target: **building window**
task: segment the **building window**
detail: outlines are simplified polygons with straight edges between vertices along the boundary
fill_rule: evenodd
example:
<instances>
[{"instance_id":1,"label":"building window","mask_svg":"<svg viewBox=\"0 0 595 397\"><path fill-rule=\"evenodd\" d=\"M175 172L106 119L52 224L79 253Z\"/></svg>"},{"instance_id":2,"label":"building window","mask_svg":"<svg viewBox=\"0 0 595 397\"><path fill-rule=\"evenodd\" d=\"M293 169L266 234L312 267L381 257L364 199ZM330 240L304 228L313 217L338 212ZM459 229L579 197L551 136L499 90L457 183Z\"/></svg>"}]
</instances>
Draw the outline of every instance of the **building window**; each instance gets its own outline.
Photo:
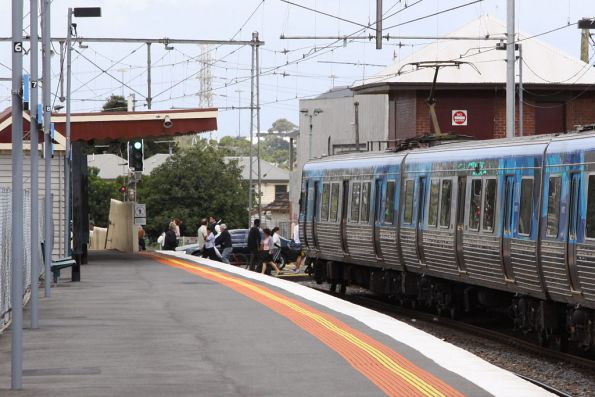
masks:
<instances>
[{"instance_id":1,"label":"building window","mask_svg":"<svg viewBox=\"0 0 595 397\"><path fill-rule=\"evenodd\" d=\"M281 197L283 195L287 193L287 185L275 185L275 199L277 199Z\"/></svg>"}]
</instances>

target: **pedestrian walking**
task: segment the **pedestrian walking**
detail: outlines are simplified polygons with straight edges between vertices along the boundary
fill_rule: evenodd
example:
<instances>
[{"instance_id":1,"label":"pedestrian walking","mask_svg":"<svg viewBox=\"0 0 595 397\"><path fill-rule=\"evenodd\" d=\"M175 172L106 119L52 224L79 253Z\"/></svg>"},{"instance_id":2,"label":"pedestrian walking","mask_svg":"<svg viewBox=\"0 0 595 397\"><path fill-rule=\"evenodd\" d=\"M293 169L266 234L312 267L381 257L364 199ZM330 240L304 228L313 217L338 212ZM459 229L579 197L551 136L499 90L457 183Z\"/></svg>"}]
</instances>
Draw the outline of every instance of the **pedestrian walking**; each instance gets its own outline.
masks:
<instances>
[{"instance_id":1,"label":"pedestrian walking","mask_svg":"<svg viewBox=\"0 0 595 397\"><path fill-rule=\"evenodd\" d=\"M271 235L271 230L267 228L263 229L264 237L261 246L261 256L260 260L262 264L261 274L265 274L269 264L276 271L276 275L281 274L281 271L273 261L271 251L272 253L272 247L273 241Z\"/></svg>"},{"instance_id":2,"label":"pedestrian walking","mask_svg":"<svg viewBox=\"0 0 595 397\"><path fill-rule=\"evenodd\" d=\"M139 251L144 251L146 250L145 241L145 232L142 226L140 224L138 227L138 237Z\"/></svg>"},{"instance_id":3,"label":"pedestrian walking","mask_svg":"<svg viewBox=\"0 0 595 397\"><path fill-rule=\"evenodd\" d=\"M293 229L293 246L292 248L298 251L299 251L296 261L295 268L295 273L299 273L301 265L305 257L305 255L301 245L301 243L299 235L299 223L296 222L296 223Z\"/></svg>"},{"instance_id":4,"label":"pedestrian walking","mask_svg":"<svg viewBox=\"0 0 595 397\"><path fill-rule=\"evenodd\" d=\"M247 246L249 250L250 254L249 270L255 271L256 267L259 257L259 249L261 244L260 225L260 219L255 219L252 227L249 231L248 236Z\"/></svg>"},{"instance_id":5,"label":"pedestrian walking","mask_svg":"<svg viewBox=\"0 0 595 397\"><path fill-rule=\"evenodd\" d=\"M208 229L208 233L205 244L203 252L203 258L208 258L215 261L220 261L221 256L219 252L215 246L215 239L214 230L209 225Z\"/></svg>"},{"instance_id":6,"label":"pedestrian walking","mask_svg":"<svg viewBox=\"0 0 595 397\"><path fill-rule=\"evenodd\" d=\"M163 248L163 250L170 250L174 251L177 246L177 240L175 232L176 228L176 224L172 221L169 225L167 232L165 234Z\"/></svg>"},{"instance_id":7,"label":"pedestrian walking","mask_svg":"<svg viewBox=\"0 0 595 397\"><path fill-rule=\"evenodd\" d=\"M280 236L278 232L279 231L279 227L274 227L271 232L272 233L271 237L272 241L271 252L273 262L277 262L276 261L281 252L281 241Z\"/></svg>"},{"instance_id":8,"label":"pedestrian walking","mask_svg":"<svg viewBox=\"0 0 595 397\"><path fill-rule=\"evenodd\" d=\"M221 259L223 263L230 264L230 260L229 260L232 250L232 243L231 236L227 228L226 224L221 224L220 227L221 233L216 237L215 244L216 246L220 246L221 250Z\"/></svg>"},{"instance_id":9,"label":"pedestrian walking","mask_svg":"<svg viewBox=\"0 0 595 397\"><path fill-rule=\"evenodd\" d=\"M201 254L201 256L204 249L205 242L208 235L207 226L207 220L208 219L205 218L201 219L199 229L198 227L197 238L198 248Z\"/></svg>"}]
</instances>

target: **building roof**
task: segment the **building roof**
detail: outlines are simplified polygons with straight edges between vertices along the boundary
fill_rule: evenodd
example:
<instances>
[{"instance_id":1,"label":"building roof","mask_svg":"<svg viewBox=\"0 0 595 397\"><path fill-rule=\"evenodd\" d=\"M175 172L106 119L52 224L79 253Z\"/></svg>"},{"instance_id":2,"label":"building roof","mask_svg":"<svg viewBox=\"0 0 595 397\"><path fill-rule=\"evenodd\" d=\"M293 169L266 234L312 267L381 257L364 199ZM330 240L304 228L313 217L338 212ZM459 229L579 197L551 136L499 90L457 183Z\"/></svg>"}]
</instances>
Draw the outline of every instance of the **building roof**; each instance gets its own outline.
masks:
<instances>
[{"instance_id":1,"label":"building roof","mask_svg":"<svg viewBox=\"0 0 595 397\"><path fill-rule=\"evenodd\" d=\"M289 171L277 167L273 164L267 161L261 159L261 181L278 181L289 182ZM239 166L242 170L242 179L247 180L249 179L250 157L225 157L225 161L237 160ZM257 158L253 156L253 165L252 170L253 180L258 180Z\"/></svg>"},{"instance_id":2,"label":"building roof","mask_svg":"<svg viewBox=\"0 0 595 397\"><path fill-rule=\"evenodd\" d=\"M159 153L143 160L143 170L142 175L148 175L156 168L165 162L170 156L170 154Z\"/></svg>"},{"instance_id":3,"label":"building roof","mask_svg":"<svg viewBox=\"0 0 595 397\"><path fill-rule=\"evenodd\" d=\"M339 87L334 87L328 91L315 97L314 99L318 100L319 99L332 99L348 97L353 97L353 92L350 87L346 86L341 86Z\"/></svg>"},{"instance_id":4,"label":"building roof","mask_svg":"<svg viewBox=\"0 0 595 397\"><path fill-rule=\"evenodd\" d=\"M353 89L361 89L366 85L394 83L413 84L430 84L434 76L434 68L417 69L408 63L424 61L443 61L454 60L472 63L474 67L467 65L441 68L438 74L437 83L442 84L506 84L506 51L495 50L497 40L440 40L426 46L407 57L387 67L372 77L354 85ZM593 85L595 81L595 69L589 64L565 54L558 49L526 34L519 33L519 41L522 46L523 66L523 84L528 85L558 86L563 85ZM453 37L506 37L506 24L490 16L482 16L446 36Z\"/></svg>"},{"instance_id":5,"label":"building roof","mask_svg":"<svg viewBox=\"0 0 595 397\"><path fill-rule=\"evenodd\" d=\"M113 154L91 154L87 156L87 163L89 167L94 167L99 169L98 177L102 179L115 179L119 176L125 176L128 172L128 165L127 160Z\"/></svg>"}]
</instances>

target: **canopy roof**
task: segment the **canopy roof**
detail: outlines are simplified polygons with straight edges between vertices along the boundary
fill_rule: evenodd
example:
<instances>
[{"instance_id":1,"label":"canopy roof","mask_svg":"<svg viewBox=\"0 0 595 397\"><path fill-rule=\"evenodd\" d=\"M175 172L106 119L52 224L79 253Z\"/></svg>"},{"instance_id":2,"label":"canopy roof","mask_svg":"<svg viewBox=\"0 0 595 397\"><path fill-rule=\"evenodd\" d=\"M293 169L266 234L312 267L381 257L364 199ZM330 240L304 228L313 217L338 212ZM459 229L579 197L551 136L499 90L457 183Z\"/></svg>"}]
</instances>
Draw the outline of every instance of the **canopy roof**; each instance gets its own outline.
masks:
<instances>
[{"instance_id":1,"label":"canopy roof","mask_svg":"<svg viewBox=\"0 0 595 397\"><path fill-rule=\"evenodd\" d=\"M189 110L181 110L130 112L71 113L71 141L87 141L128 140L132 138L138 138L192 134L208 131L217 130L217 109L191 109ZM0 143L11 143L12 109L8 108L0 113ZM66 120L66 114L52 114L51 118L55 124L56 140L60 141L65 134ZM24 139L28 141L29 121L29 113L23 113L24 123ZM39 135L39 141L43 143L43 134Z\"/></svg>"}]
</instances>

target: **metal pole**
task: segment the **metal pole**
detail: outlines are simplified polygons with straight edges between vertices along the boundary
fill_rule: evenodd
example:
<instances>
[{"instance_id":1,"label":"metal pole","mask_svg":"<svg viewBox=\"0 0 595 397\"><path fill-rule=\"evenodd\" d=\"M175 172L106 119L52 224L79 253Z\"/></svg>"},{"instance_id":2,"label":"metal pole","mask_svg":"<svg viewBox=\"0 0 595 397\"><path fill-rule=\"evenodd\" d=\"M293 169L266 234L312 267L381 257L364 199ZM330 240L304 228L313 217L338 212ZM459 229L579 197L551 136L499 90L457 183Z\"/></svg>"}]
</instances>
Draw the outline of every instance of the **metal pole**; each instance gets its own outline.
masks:
<instances>
[{"instance_id":1,"label":"metal pole","mask_svg":"<svg viewBox=\"0 0 595 397\"><path fill-rule=\"evenodd\" d=\"M31 329L39 329L38 314L39 286L39 251L40 247L39 236L39 176L38 125L37 121L38 113L38 35L38 0L30 0L30 23L31 45L30 51L31 57L30 61L31 85L30 124L30 153L31 175L31 245L30 249L31 253Z\"/></svg>"},{"instance_id":2,"label":"metal pole","mask_svg":"<svg viewBox=\"0 0 595 397\"><path fill-rule=\"evenodd\" d=\"M292 172L293 170L293 151L294 139L292 138L290 138L289 153L289 171Z\"/></svg>"},{"instance_id":3,"label":"metal pole","mask_svg":"<svg viewBox=\"0 0 595 397\"><path fill-rule=\"evenodd\" d=\"M354 105L354 123L355 135L356 151L359 151L360 136L359 133L359 102L355 100Z\"/></svg>"},{"instance_id":4,"label":"metal pole","mask_svg":"<svg viewBox=\"0 0 595 397\"><path fill-rule=\"evenodd\" d=\"M262 194L261 189L261 172L260 149L260 110L259 75L259 47L257 43L255 47L256 70L255 68L256 82L256 104L257 126L257 161L258 183L258 217L261 218L261 198ZM255 36L255 41L258 42L258 32L254 32Z\"/></svg>"},{"instance_id":5,"label":"metal pole","mask_svg":"<svg viewBox=\"0 0 595 397\"><path fill-rule=\"evenodd\" d=\"M147 97L146 99L147 103L147 107L150 111L151 109L152 98L151 95L151 43L147 41Z\"/></svg>"},{"instance_id":6,"label":"metal pole","mask_svg":"<svg viewBox=\"0 0 595 397\"><path fill-rule=\"evenodd\" d=\"M234 90L238 93L238 138L240 138L241 134L241 109L240 111L241 103L241 94L242 90L238 89Z\"/></svg>"},{"instance_id":7,"label":"metal pole","mask_svg":"<svg viewBox=\"0 0 595 397\"><path fill-rule=\"evenodd\" d=\"M253 150L252 146L253 138L254 116L254 89L255 67L255 47L254 32L252 36L251 51L251 86L250 93L251 97L250 104L250 134L249 157L249 175L248 210L248 227L250 227L250 223L251 217L250 212L252 208L253 199L252 195L253 181Z\"/></svg>"},{"instance_id":8,"label":"metal pole","mask_svg":"<svg viewBox=\"0 0 595 397\"><path fill-rule=\"evenodd\" d=\"M11 350L11 388L14 390L22 388L22 338L23 316L23 192L23 105L21 93L22 85L23 57L23 0L12 0L12 45L13 49L12 56L12 152L12 229L11 252L12 265L11 272L12 289L11 304L12 329Z\"/></svg>"},{"instance_id":9,"label":"metal pole","mask_svg":"<svg viewBox=\"0 0 595 397\"><path fill-rule=\"evenodd\" d=\"M515 0L507 0L507 70L506 93L506 138L514 137L515 133L515 51L515 32L514 28L515 18Z\"/></svg>"},{"instance_id":10,"label":"metal pole","mask_svg":"<svg viewBox=\"0 0 595 397\"><path fill-rule=\"evenodd\" d=\"M382 49L382 24L383 16L382 18L383 5L382 0L377 0L376 3L376 49Z\"/></svg>"},{"instance_id":11,"label":"metal pole","mask_svg":"<svg viewBox=\"0 0 595 397\"><path fill-rule=\"evenodd\" d=\"M51 149L51 56L50 23L51 0L42 0L43 25L42 28L42 53L43 57L42 62L43 66L42 73L42 91L44 139L44 150L45 156L44 161L45 165L44 178L45 187L44 208L44 263L45 267L44 286L44 294L46 298L51 296L50 279L50 270L53 246L52 239L52 210L51 177L52 160Z\"/></svg>"},{"instance_id":12,"label":"metal pole","mask_svg":"<svg viewBox=\"0 0 595 397\"><path fill-rule=\"evenodd\" d=\"M309 120L309 151L308 160L311 160L312 158L312 148L313 138L312 134L313 126L313 116L312 114L308 114Z\"/></svg>"},{"instance_id":13,"label":"metal pole","mask_svg":"<svg viewBox=\"0 0 595 397\"><path fill-rule=\"evenodd\" d=\"M71 125L70 121L71 111L71 41L72 15L73 9L69 7L68 12L67 39L66 44L67 69L66 76L66 122L65 127L66 139L64 177L64 212L65 220L64 243L64 256L69 257L71 253L70 250L70 234L71 208L70 171L70 160L71 154L70 131Z\"/></svg>"},{"instance_id":14,"label":"metal pole","mask_svg":"<svg viewBox=\"0 0 595 397\"><path fill-rule=\"evenodd\" d=\"M524 116L523 112L524 108L524 103L523 80L523 65L522 44L519 44L519 132L520 136L524 136Z\"/></svg>"}]
</instances>

